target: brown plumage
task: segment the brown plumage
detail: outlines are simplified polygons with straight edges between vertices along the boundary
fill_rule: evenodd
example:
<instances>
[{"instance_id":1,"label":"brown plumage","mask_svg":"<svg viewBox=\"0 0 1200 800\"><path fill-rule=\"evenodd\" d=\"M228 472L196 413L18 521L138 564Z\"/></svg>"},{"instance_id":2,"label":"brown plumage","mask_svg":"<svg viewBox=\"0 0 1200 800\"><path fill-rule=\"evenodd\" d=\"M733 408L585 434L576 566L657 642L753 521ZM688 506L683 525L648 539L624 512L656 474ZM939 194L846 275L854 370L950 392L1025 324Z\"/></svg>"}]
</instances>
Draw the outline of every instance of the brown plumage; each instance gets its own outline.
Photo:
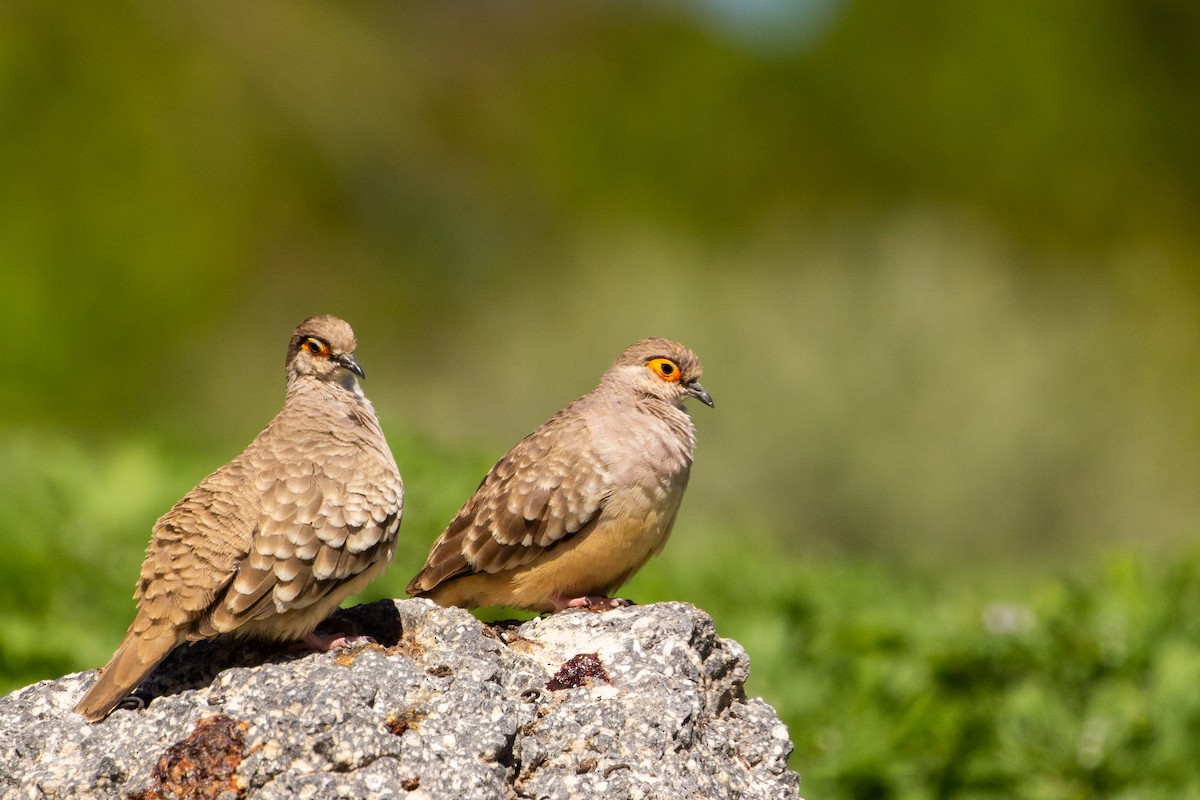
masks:
<instances>
[{"instance_id":1,"label":"brown plumage","mask_svg":"<svg viewBox=\"0 0 1200 800\"><path fill-rule=\"evenodd\" d=\"M315 636L311 631L347 596L364 588L392 559L402 511L402 482L373 410L355 380L364 374L353 354L357 342L349 324L332 316L317 316L300 323L291 339L286 360L287 394L282 410L238 457L203 480L155 524L135 594L139 609L124 639L100 677L75 708L89 721L102 720L175 646L228 632L277 640L302 639L315 647L337 645L340 640Z\"/></svg>"},{"instance_id":2,"label":"brown plumage","mask_svg":"<svg viewBox=\"0 0 1200 800\"><path fill-rule=\"evenodd\" d=\"M599 605L666 544L689 478L695 442L693 421L683 408L684 399L695 398L711 406L713 401L698 381L703 369L692 351L674 341L654 338L641 340L628 347L603 376L596 390L574 401L526 437L497 462L434 545L423 569L409 582L407 593L433 599L440 604L468 607L501 606L554 612L570 605Z\"/></svg>"}]
</instances>

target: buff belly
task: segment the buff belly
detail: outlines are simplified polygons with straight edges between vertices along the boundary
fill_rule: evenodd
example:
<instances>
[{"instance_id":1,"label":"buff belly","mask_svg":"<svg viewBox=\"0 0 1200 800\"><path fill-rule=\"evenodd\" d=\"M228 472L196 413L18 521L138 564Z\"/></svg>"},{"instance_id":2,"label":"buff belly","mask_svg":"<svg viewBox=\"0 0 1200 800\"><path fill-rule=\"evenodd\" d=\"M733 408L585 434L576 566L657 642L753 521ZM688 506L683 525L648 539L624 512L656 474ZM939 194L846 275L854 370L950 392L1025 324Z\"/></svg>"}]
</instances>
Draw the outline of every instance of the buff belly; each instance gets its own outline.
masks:
<instances>
[{"instance_id":1,"label":"buff belly","mask_svg":"<svg viewBox=\"0 0 1200 800\"><path fill-rule=\"evenodd\" d=\"M650 503L639 497L636 509L615 507L611 501L603 516L593 527L549 548L531 563L514 569L466 576L441 585L425 595L441 604L468 607L508 607L551 612L570 599L584 596L609 595L627 581L650 557L660 551L670 533L683 492L678 492L668 503Z\"/></svg>"}]
</instances>

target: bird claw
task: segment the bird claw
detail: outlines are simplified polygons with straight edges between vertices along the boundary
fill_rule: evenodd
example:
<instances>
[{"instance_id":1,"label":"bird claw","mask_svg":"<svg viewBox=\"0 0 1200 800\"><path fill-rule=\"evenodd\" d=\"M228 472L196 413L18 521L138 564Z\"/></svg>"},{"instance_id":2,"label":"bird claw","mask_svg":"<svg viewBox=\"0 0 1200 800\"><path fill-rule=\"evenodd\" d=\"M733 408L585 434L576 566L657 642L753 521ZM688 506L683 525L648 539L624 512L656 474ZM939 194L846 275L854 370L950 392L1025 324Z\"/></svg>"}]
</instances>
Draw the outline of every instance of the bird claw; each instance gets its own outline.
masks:
<instances>
[{"instance_id":1,"label":"bird claw","mask_svg":"<svg viewBox=\"0 0 1200 800\"><path fill-rule=\"evenodd\" d=\"M632 601L622 598L612 598L604 596L585 596L571 599L566 602L563 608L580 608L596 612L601 612L634 605Z\"/></svg>"},{"instance_id":2,"label":"bird claw","mask_svg":"<svg viewBox=\"0 0 1200 800\"><path fill-rule=\"evenodd\" d=\"M147 700L143 697L136 694L130 694L123 698L115 707L115 709L140 711L146 708L147 704Z\"/></svg>"}]
</instances>

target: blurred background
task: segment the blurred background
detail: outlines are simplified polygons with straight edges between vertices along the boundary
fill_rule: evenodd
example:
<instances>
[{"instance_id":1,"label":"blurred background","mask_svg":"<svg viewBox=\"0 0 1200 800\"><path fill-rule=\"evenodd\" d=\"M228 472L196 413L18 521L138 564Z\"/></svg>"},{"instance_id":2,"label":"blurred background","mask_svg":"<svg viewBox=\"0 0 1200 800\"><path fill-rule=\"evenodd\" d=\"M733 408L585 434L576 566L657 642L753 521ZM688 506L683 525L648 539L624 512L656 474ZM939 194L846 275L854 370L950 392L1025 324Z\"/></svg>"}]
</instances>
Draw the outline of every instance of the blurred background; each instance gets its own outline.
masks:
<instances>
[{"instance_id":1,"label":"blurred background","mask_svg":"<svg viewBox=\"0 0 1200 800\"><path fill-rule=\"evenodd\" d=\"M968 4L945 0L664 0L660 2L296 3L123 2L58 9L22 0L0 4L0 307L9 343L0 387L0 691L105 661L133 613L129 596L153 520L202 477L237 453L282 404L284 351L293 326L308 314L335 313L354 324L371 396L409 488L397 564L368 596L399 596L435 537L497 456L566 402L589 390L624 345L648 334L681 339L701 356L716 409L693 408L700 443L690 489L670 546L624 593L639 600L684 599L713 611L722 633L744 642L756 669L749 688L783 709L799 748L792 765L826 795L887 796L903 785L833 775L853 738L850 718L805 727L827 700L794 683L800 651L822 635L812 609L905 597L908 620L965 587L1025 587L1117 558L1188 552L1200 520L1200 9L1186 0ZM972 594L962 618L976 622L988 598Z\"/></svg>"}]
</instances>

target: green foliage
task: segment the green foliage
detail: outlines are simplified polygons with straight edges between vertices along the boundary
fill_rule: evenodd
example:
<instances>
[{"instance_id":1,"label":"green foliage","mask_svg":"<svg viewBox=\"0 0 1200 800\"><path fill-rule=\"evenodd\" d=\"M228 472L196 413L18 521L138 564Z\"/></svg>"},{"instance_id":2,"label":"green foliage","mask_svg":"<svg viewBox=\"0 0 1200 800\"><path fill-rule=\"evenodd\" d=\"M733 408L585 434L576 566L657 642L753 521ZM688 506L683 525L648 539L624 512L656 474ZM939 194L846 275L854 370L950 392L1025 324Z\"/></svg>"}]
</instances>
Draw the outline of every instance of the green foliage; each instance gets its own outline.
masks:
<instances>
[{"instance_id":1,"label":"green foliage","mask_svg":"<svg viewBox=\"0 0 1200 800\"><path fill-rule=\"evenodd\" d=\"M753 659L748 693L762 696L782 713L797 747L790 764L802 774L806 796L853 798L981 798L1200 797L1200 778L1195 771L1195 743L1200 720L1200 556L1154 561L1123 554L1075 577L1003 579L968 572L908 573L850 560L806 562L781 556L767 541L716 539L698 544L683 534L623 592L644 601L652 597L688 599L713 613L721 633L739 639Z\"/></svg>"},{"instance_id":2,"label":"green foliage","mask_svg":"<svg viewBox=\"0 0 1200 800\"><path fill-rule=\"evenodd\" d=\"M0 443L0 529L3 533L5 555L0 565L0 689L10 689L33 680L105 661L131 618L131 596L148 531L155 518L188 489L189 473L198 481L205 473L201 467L169 460L149 446L132 442L92 452L57 436L39 431L5 431Z\"/></svg>"},{"instance_id":3,"label":"green foliage","mask_svg":"<svg viewBox=\"0 0 1200 800\"><path fill-rule=\"evenodd\" d=\"M686 600L712 613L722 634L739 640L752 658L748 693L761 696L780 711L797 746L791 765L801 773L808 796L836 798L975 798L1200 797L1193 747L1200 728L1200 556L1153 560L1123 554L1072 577L1008 579L965 572L907 572L847 558L805 561L780 551L773 539L719 526L682 523L663 555L649 564L621 593L639 601ZM42 430L9 431L0 438L0 528L6 532L5 556L0 565L0 691L104 663L133 615L130 593L152 521L211 467L204 458L139 442L85 446ZM362 597L401 596L404 584L420 564L431 542L491 460L484 456L465 457L404 435L393 438L410 484L396 565Z\"/></svg>"}]
</instances>

